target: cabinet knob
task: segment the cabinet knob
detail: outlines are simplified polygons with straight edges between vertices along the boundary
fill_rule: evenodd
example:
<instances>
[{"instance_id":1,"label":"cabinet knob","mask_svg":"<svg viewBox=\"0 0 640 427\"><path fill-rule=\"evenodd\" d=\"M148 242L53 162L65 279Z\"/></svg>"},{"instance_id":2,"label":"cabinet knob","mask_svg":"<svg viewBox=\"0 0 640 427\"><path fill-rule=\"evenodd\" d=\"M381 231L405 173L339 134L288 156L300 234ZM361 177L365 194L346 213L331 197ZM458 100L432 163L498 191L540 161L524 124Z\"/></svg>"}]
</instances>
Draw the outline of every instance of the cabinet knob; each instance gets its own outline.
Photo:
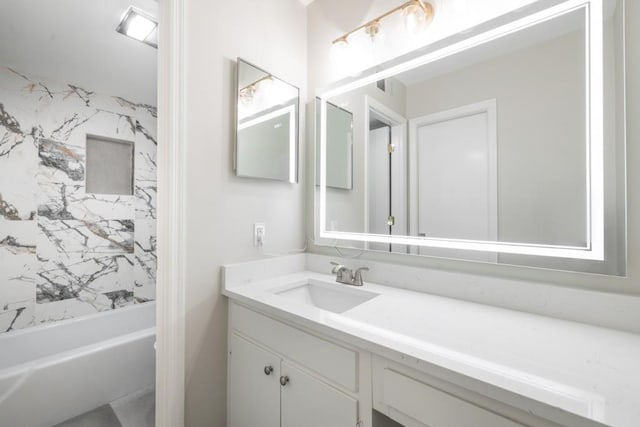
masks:
<instances>
[{"instance_id":1,"label":"cabinet knob","mask_svg":"<svg viewBox=\"0 0 640 427\"><path fill-rule=\"evenodd\" d=\"M280 378L280 382L281 386L286 386L289 381L289 377L287 376L281 376Z\"/></svg>"},{"instance_id":2,"label":"cabinet knob","mask_svg":"<svg viewBox=\"0 0 640 427\"><path fill-rule=\"evenodd\" d=\"M265 375L270 375L273 371L273 367L269 365L264 367L264 371Z\"/></svg>"}]
</instances>

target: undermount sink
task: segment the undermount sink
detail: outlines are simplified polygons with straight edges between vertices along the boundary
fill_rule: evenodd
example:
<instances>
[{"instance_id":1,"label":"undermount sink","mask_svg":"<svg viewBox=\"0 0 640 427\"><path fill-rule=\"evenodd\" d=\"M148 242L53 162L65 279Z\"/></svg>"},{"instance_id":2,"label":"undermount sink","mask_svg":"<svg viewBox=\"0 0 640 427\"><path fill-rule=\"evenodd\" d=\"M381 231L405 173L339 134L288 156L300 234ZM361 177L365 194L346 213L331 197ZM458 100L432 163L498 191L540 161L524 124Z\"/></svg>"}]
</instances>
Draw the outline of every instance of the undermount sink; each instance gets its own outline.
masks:
<instances>
[{"instance_id":1,"label":"undermount sink","mask_svg":"<svg viewBox=\"0 0 640 427\"><path fill-rule=\"evenodd\" d=\"M313 306L318 308L336 313L342 313L370 300L379 294L346 285L327 283L310 279L304 283L294 285L285 289L274 292L275 294L292 302Z\"/></svg>"}]
</instances>

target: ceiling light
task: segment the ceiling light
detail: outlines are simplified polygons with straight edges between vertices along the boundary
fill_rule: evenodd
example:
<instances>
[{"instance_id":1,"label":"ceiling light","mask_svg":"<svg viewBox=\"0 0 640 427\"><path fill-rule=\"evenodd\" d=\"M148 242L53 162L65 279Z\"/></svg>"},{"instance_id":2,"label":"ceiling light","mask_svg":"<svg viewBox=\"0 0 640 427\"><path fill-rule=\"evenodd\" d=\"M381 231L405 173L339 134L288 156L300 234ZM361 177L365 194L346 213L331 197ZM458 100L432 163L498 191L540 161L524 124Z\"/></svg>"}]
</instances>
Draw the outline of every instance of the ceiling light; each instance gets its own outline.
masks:
<instances>
[{"instance_id":1,"label":"ceiling light","mask_svg":"<svg viewBox=\"0 0 640 427\"><path fill-rule=\"evenodd\" d=\"M157 48L156 35L158 24L154 18L142 11L130 6L126 13L123 16L120 23L116 29L117 32L143 42L149 45Z\"/></svg>"}]
</instances>

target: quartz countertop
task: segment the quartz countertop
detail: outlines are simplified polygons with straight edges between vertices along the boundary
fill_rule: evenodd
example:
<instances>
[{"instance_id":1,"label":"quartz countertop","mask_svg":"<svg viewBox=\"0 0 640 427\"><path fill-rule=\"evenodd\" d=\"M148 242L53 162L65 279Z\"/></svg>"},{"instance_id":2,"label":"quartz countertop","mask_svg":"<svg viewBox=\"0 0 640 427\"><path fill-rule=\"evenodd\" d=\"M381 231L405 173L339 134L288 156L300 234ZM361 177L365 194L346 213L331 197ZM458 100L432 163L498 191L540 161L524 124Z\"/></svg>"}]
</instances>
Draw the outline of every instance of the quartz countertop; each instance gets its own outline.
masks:
<instances>
[{"instance_id":1,"label":"quartz countertop","mask_svg":"<svg viewBox=\"0 0 640 427\"><path fill-rule=\"evenodd\" d=\"M363 289L380 295L340 314L333 313L309 305L292 302L273 292L294 283L304 283L310 279L331 283L336 282L333 276L302 269L266 279L236 280L231 273L225 276L223 294L236 301L289 321L350 342L373 353L389 350L439 367L494 387L485 390L485 394L497 389L525 397L531 405L518 399L515 406L549 419L549 412L537 411L535 402L599 423L616 426L640 426L640 335L625 332L439 296L367 282Z\"/></svg>"}]
</instances>

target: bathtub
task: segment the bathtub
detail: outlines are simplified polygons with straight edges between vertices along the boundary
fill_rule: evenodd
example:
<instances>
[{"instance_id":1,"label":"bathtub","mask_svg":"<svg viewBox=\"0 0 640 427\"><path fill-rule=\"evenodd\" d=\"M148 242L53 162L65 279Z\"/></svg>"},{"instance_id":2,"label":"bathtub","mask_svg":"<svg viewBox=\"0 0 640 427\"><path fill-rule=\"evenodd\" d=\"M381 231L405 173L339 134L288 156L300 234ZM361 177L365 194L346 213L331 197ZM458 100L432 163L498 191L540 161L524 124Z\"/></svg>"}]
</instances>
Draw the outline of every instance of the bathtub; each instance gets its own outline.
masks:
<instances>
[{"instance_id":1,"label":"bathtub","mask_svg":"<svg viewBox=\"0 0 640 427\"><path fill-rule=\"evenodd\" d=\"M101 313L85 318L72 319L0 334L0 426L23 427L48 427L105 404L131 393L154 385L155 375L155 303L147 303Z\"/></svg>"}]
</instances>

